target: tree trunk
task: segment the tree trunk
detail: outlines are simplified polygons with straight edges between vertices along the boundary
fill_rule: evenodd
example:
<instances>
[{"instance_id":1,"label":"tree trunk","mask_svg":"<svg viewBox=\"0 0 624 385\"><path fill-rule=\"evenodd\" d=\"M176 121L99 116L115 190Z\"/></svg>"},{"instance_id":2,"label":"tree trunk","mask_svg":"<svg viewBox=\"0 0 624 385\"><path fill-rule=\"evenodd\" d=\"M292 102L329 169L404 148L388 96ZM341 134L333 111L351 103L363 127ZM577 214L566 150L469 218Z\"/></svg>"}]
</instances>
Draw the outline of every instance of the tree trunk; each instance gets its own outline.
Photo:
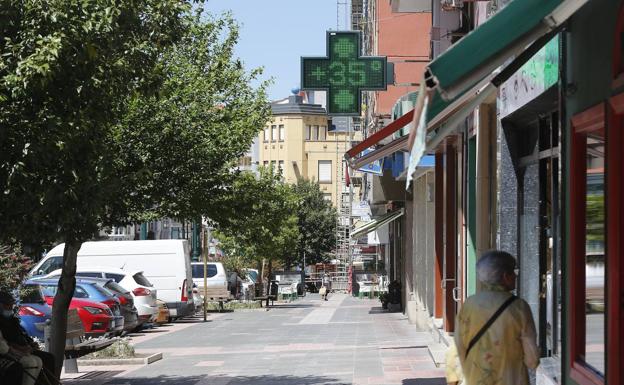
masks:
<instances>
[{"instance_id":1,"label":"tree trunk","mask_svg":"<svg viewBox=\"0 0 624 385\"><path fill-rule=\"evenodd\" d=\"M70 303L74 293L77 255L82 243L74 240L66 240L63 255L63 266L61 276L58 283L58 289L54 299L51 322L50 353L55 357L55 374L57 378L60 378L64 357L67 327L67 314Z\"/></svg>"},{"instance_id":2,"label":"tree trunk","mask_svg":"<svg viewBox=\"0 0 624 385\"><path fill-rule=\"evenodd\" d=\"M273 260L269 259L268 264L268 270L267 283L268 281L267 290L267 296L266 305L268 308L269 304L269 297L271 294L271 285L272 265L272 261Z\"/></svg>"}]
</instances>

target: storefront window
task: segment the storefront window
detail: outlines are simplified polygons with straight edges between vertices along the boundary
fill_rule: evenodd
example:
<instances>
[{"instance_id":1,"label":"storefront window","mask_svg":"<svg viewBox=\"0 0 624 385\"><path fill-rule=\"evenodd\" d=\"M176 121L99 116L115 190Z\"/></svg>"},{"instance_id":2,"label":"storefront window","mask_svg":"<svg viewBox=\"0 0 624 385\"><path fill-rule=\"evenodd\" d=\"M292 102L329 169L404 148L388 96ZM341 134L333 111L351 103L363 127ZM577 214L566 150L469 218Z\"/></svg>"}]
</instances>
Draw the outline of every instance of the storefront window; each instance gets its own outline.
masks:
<instances>
[{"instance_id":1,"label":"storefront window","mask_svg":"<svg viewBox=\"0 0 624 385\"><path fill-rule=\"evenodd\" d=\"M605 275L605 245L606 237L605 214L605 195L604 191L605 183L605 144L604 137L597 135L588 135L586 143L587 149L586 188L585 210L586 226L585 253L585 300L586 304L585 315L585 362L599 372L605 374L605 288L606 284Z\"/></svg>"}]
</instances>

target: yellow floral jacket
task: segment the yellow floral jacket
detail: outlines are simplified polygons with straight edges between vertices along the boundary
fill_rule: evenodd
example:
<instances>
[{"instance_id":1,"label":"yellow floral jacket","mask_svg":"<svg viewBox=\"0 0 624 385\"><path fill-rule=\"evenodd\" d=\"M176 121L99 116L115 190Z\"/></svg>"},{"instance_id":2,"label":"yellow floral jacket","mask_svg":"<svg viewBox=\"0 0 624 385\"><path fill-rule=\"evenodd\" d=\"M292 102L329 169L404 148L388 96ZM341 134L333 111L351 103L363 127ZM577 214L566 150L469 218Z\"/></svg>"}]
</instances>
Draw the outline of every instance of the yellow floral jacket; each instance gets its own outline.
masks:
<instances>
[{"instance_id":1,"label":"yellow floral jacket","mask_svg":"<svg viewBox=\"0 0 624 385\"><path fill-rule=\"evenodd\" d=\"M457 318L455 334L455 341L463 372L465 385L529 385L527 368L535 369L539 363L539 352L536 342L536 331L534 321L528 304L523 299L518 299L508 306L504 311L472 348L467 358L466 350L471 340L499 307L510 297L510 293L499 287L487 287L482 291L468 298L462 306Z\"/></svg>"}]
</instances>

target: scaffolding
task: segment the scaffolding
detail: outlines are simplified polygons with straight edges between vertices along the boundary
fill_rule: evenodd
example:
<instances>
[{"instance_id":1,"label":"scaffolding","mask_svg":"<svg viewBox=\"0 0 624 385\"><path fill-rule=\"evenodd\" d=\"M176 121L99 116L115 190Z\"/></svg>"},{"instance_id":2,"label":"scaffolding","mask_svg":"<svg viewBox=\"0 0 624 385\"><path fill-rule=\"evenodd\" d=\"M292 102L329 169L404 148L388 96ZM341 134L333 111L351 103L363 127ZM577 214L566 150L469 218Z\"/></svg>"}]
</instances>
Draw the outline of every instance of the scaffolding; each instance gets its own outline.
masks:
<instances>
[{"instance_id":1,"label":"scaffolding","mask_svg":"<svg viewBox=\"0 0 624 385\"><path fill-rule=\"evenodd\" d=\"M350 239L352 204L352 187L350 183L347 187L347 181L348 165L343 155L349 149L351 144L352 130L351 118L347 120L347 132L343 136L343 140L339 140L339 135L335 135L336 145L336 179L335 188L336 206L338 210L338 215L336 229L336 244L335 257L337 265L335 274L331 276L332 282L332 291L346 292L350 292L348 272L351 265L351 254Z\"/></svg>"}]
</instances>

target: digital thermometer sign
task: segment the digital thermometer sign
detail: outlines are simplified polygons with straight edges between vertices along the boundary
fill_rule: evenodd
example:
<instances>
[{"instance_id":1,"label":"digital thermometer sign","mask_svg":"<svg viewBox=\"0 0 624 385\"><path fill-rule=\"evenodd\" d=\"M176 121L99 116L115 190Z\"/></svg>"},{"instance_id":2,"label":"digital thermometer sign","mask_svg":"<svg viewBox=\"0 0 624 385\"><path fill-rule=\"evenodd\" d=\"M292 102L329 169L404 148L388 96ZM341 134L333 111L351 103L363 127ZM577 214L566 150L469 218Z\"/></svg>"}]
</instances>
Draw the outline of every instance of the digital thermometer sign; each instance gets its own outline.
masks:
<instances>
[{"instance_id":1,"label":"digital thermometer sign","mask_svg":"<svg viewBox=\"0 0 624 385\"><path fill-rule=\"evenodd\" d=\"M301 57L302 77L302 90L327 90L327 109L329 115L338 116L359 116L361 112L361 91L386 90L387 80L387 58L378 56L360 56L360 32L335 32L327 31L327 57Z\"/></svg>"}]
</instances>

